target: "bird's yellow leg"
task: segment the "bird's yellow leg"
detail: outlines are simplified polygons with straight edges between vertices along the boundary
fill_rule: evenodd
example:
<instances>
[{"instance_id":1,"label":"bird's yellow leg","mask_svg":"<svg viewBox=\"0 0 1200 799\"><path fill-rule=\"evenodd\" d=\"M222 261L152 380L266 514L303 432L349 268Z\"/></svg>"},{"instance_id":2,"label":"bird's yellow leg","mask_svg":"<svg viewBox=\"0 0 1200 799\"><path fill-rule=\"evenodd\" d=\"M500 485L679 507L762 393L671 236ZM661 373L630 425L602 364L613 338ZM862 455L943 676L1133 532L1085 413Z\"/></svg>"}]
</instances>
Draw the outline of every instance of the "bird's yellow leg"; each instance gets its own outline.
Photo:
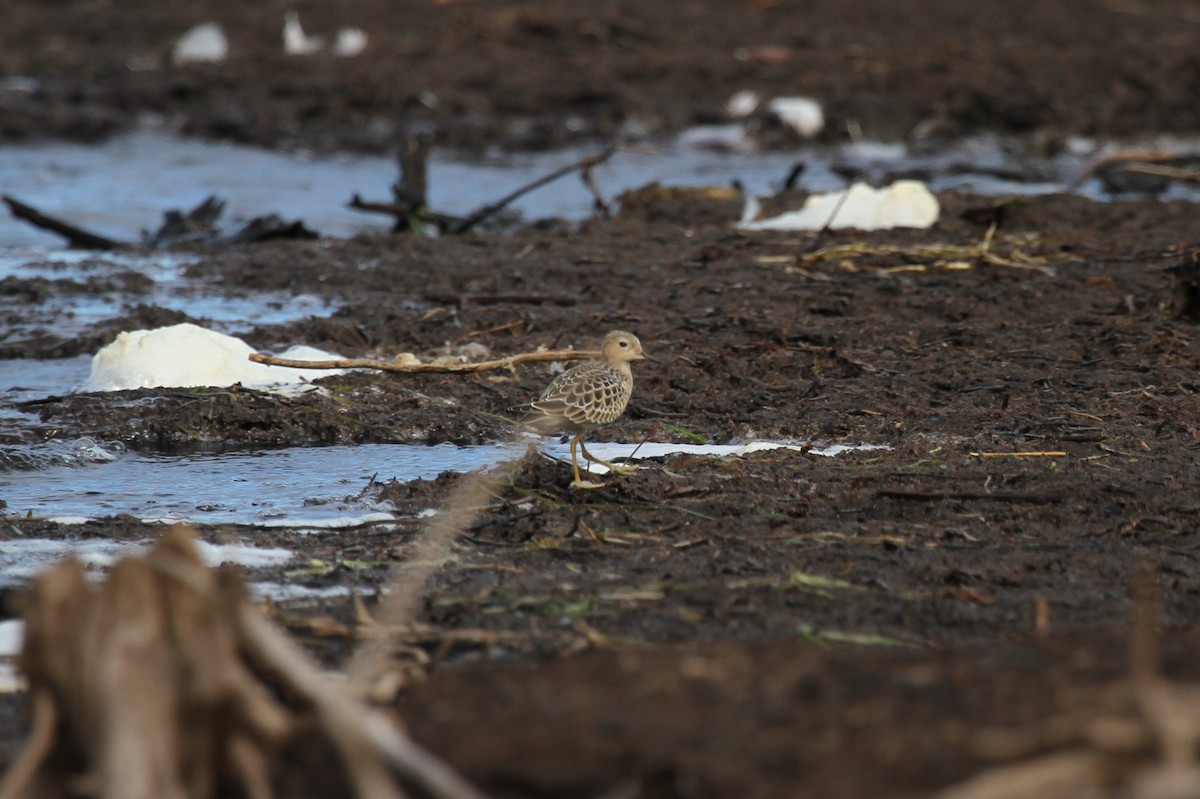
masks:
<instances>
[{"instance_id":1,"label":"bird's yellow leg","mask_svg":"<svg viewBox=\"0 0 1200 799\"><path fill-rule=\"evenodd\" d=\"M603 487L603 484L582 480L576 452L577 446L582 447L582 433L578 433L571 439L570 446L574 476L574 480L570 487L580 489L591 489Z\"/></svg>"},{"instance_id":2,"label":"bird's yellow leg","mask_svg":"<svg viewBox=\"0 0 1200 799\"><path fill-rule=\"evenodd\" d=\"M614 473L626 476L631 475L636 473L638 469L636 466L615 464L598 458L592 455L586 448L580 434L579 445L583 455L587 460L604 466L609 469Z\"/></svg>"}]
</instances>

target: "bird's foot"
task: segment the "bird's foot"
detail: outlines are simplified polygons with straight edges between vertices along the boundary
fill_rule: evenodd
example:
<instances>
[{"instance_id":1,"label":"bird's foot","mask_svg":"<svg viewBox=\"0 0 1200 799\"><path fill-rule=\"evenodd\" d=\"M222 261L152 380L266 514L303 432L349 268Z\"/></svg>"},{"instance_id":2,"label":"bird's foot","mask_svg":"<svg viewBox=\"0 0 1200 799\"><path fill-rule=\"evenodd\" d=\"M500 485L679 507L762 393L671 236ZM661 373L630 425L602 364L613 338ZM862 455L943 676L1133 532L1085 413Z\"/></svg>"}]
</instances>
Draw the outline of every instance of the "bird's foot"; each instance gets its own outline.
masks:
<instances>
[{"instance_id":1,"label":"bird's foot","mask_svg":"<svg viewBox=\"0 0 1200 799\"><path fill-rule=\"evenodd\" d=\"M636 474L640 467L633 465L622 465L609 463L607 465L613 473L623 476L630 476Z\"/></svg>"},{"instance_id":2,"label":"bird's foot","mask_svg":"<svg viewBox=\"0 0 1200 799\"><path fill-rule=\"evenodd\" d=\"M574 480L570 485L571 488L587 490L603 488L606 484L602 483L597 483L586 480Z\"/></svg>"}]
</instances>

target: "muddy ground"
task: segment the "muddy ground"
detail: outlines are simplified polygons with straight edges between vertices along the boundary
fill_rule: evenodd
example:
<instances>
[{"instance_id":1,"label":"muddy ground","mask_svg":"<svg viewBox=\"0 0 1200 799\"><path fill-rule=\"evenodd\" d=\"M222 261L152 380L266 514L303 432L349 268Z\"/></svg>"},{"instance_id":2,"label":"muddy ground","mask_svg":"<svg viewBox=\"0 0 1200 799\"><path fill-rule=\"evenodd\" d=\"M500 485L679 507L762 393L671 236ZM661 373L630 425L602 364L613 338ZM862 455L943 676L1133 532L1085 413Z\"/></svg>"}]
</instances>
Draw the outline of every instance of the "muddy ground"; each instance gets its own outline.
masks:
<instances>
[{"instance_id":1,"label":"muddy ground","mask_svg":"<svg viewBox=\"0 0 1200 799\"><path fill-rule=\"evenodd\" d=\"M891 449L834 456L776 450L738 458L670 457L590 493L572 491L566 464L531 458L504 482L430 588L422 619L435 627L420 643L432 661L428 677L400 700L415 733L488 789L507 796L596 796L626 780L667 781L681 796L922 795L978 767L969 732L1101 703L1110 681L1125 671L1130 588L1139 569L1158 574L1177 675L1196 677L1195 660L1185 657L1197 619L1197 388L1194 322L1174 315L1175 266L1192 227L1192 206L1141 202L1098 204L1060 195L1010 206L984 258L982 225L961 218L993 200L944 194L944 221L925 233L738 234L730 229L737 202L692 200L686 226L677 199L639 205L575 234L530 230L507 238L364 238L349 242L276 243L211 254L193 267L233 292L282 286L309 293L332 285L347 305L332 318L256 331L259 347L300 340L353 355L437 354L465 339L504 355L544 345L592 345L599 331L634 329L663 363L640 363L630 412L595 439L736 441L757 438L889 445ZM153 390L37 402L45 438L87 435L157 452L373 441L488 441L511 436L513 410L549 380L545 366L476 376L390 376L362 372L319 380L322 390L295 399L239 389ZM336 566L298 579L314 586L349 583L369 594L406 555L417 525L399 533L372 527L304 536L304 554ZM285 621L335 665L350 649L349 604L334 602L282 610ZM459 477L397 485L382 475L374 493L413 514L443 501ZM297 546L297 538L250 528L210 528L207 537ZM126 518L86 524L77 534L144 537L155 531ZM9 532L55 535L52 524L14 519ZM985 457L1014 451L1059 452L1035 458ZM526 301L476 302L515 291ZM459 302L428 300L447 291Z\"/></svg>"},{"instance_id":2,"label":"muddy ground","mask_svg":"<svg viewBox=\"0 0 1200 799\"><path fill-rule=\"evenodd\" d=\"M0 136L10 139L58 136L93 139L150 119L189 133L263 144L332 149L387 150L407 124L424 124L445 144L536 148L617 135L660 132L722 120L724 103L737 90L752 89L764 96L813 96L825 104L831 137L846 137L848 125L872 140L990 130L1060 134L1121 135L1194 131L1200 128L1200 110L1194 100L1200 67L1192 33L1199 16L1190 0L1059 0L1043 3L857 0L691 0L685 3L480 0L347 0L343 2L199 0L191 3L10 0L0 21ZM288 57L281 51L283 11L297 9L307 32L331 38L343 26L360 26L369 36L368 49L358 58ZM222 24L229 41L229 57L219 65L173 65L171 46L190 26L207 22Z\"/></svg>"},{"instance_id":3,"label":"muddy ground","mask_svg":"<svg viewBox=\"0 0 1200 799\"><path fill-rule=\"evenodd\" d=\"M590 493L570 490L568 466L534 456L506 476L430 586L421 617L430 627L403 658L422 666L397 703L413 734L497 797L925 796L994 762L983 735L996 727L1028 729L1026 752L1073 740L1036 732L1055 718L1086 718L1124 707L1132 584L1147 573L1162 598L1167 673L1194 681L1200 603L1197 330L1173 273L1195 242L1195 206L1151 200L1095 203L1063 194L1015 201L943 193L943 219L929 232L736 233L740 200L647 192L626 200L614 219L459 237L382 236L206 249L191 273L230 293L278 290L327 296L344 304L332 317L257 329L248 339L263 349L301 342L353 355L446 354L471 342L499 356L547 345L589 347L609 328L632 329L661 363L638 363L632 407L594 440L767 440L886 444L890 449L835 455L773 450L738 458L666 457ZM281 5L65 4L53 20L33 2L9 5L0 34L0 66L43 81L37 104L6 94L6 136L103 133L154 109L185 130L274 144L385 147L392 134L360 140L374 116L431 120L444 142L553 143L576 134L607 135L636 120L666 131L706 119L738 87L824 97L834 121L855 118L873 135L903 135L933 117L950 132L987 128L1050 132L1195 131L1195 104L1171 99L1195 81L1195 56L1181 40L1189 4L928 2L901 20L892 3L689 3L678 26L651 4L610 4L594 15L578 4L408 4L385 16L366 1L298 8L315 31L360 23L376 43L362 61L287 61L274 50ZM319 380L322 391L291 398L245 390L161 390L54 398L36 403L42 439L91 436L153 453L360 442L491 442L514 434L510 420L550 377L538 366L477 376L393 376L362 372ZM417 525L399 532L370 527L305 536L305 554L338 566L299 579L374 589L408 556ZM127 69L129 47L160 55L172 32L213 17L238 21L230 64L191 71ZM275 611L332 666L355 644L349 602L334 600ZM397 484L382 473L372 492L412 514L444 501L460 477ZM54 357L92 351L118 327L110 323L75 337L45 332L4 355ZM145 538L159 529L120 517L81 525L79 536ZM206 537L271 544L279 531L205 527ZM7 519L5 535L62 535L40 519ZM179 314L141 307L122 327L180 321ZM431 111L409 101L425 87L444 99ZM776 50L738 61L735 48L770 46ZM38 37L47 47L13 47L14 36Z\"/></svg>"}]
</instances>

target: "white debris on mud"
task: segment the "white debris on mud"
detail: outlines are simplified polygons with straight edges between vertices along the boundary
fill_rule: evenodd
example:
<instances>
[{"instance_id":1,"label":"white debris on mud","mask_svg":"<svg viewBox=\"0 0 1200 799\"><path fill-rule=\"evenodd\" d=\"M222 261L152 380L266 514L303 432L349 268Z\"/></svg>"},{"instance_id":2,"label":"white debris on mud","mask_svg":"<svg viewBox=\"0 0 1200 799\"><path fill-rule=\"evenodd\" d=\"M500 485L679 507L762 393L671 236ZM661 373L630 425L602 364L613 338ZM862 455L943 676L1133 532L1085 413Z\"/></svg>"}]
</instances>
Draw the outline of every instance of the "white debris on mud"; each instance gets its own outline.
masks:
<instances>
[{"instance_id":1,"label":"white debris on mud","mask_svg":"<svg viewBox=\"0 0 1200 799\"><path fill-rule=\"evenodd\" d=\"M940 213L940 206L937 199L921 181L901 180L881 189L875 189L863 183L856 183L845 191L809 195L801 209L763 219L757 219L761 206L755 198L748 199L739 227L745 230L811 230L852 228L866 231L883 230L901 227L925 229L936 223Z\"/></svg>"},{"instance_id":2,"label":"white debris on mud","mask_svg":"<svg viewBox=\"0 0 1200 799\"><path fill-rule=\"evenodd\" d=\"M122 332L114 342L101 349L93 358L90 377L81 389L87 392L111 391L158 387L230 386L239 383L246 388L303 383L318 377L340 373L336 370L286 368L251 362L248 358L255 350L240 339L187 323L157 329ZM282 353L283 357L307 360L329 360L341 356L308 347L294 347Z\"/></svg>"}]
</instances>

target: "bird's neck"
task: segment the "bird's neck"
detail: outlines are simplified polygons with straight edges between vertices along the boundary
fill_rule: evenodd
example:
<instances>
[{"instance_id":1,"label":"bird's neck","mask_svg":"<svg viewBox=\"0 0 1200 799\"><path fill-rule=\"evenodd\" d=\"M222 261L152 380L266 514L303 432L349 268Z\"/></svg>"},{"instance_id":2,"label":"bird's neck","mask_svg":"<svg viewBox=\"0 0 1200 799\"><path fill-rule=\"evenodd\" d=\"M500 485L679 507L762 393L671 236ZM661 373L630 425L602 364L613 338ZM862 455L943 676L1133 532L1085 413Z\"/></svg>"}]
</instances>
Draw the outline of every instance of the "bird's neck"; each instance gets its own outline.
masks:
<instances>
[{"instance_id":1,"label":"bird's neck","mask_svg":"<svg viewBox=\"0 0 1200 799\"><path fill-rule=\"evenodd\" d=\"M614 369L621 373L624 377L631 381L632 381L632 373L629 361L618 361L616 362L609 362L609 365Z\"/></svg>"}]
</instances>

